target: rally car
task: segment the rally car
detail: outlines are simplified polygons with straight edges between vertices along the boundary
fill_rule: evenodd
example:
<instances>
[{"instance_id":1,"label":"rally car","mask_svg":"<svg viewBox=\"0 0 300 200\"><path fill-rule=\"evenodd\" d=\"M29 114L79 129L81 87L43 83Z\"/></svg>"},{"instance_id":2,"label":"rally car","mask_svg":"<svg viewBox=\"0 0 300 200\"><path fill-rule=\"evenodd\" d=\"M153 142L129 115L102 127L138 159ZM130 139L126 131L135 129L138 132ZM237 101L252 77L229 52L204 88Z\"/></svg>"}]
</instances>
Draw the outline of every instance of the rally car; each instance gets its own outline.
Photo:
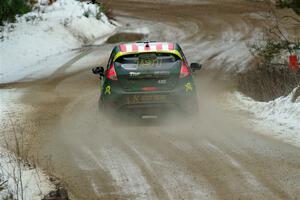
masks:
<instances>
[{"instance_id":1,"label":"rally car","mask_svg":"<svg viewBox=\"0 0 300 200\"><path fill-rule=\"evenodd\" d=\"M193 63L189 66L180 46L176 43L158 42L137 42L117 45L113 49L106 68L102 67L96 67L92 69L93 73L100 75L101 83L101 93L99 102L99 106L104 109L117 112L124 111L136 114L143 118L155 118L158 116L174 110L188 114L197 112L198 108L197 97L194 83L192 73L197 70L201 69L201 65L197 63Z\"/></svg>"}]
</instances>

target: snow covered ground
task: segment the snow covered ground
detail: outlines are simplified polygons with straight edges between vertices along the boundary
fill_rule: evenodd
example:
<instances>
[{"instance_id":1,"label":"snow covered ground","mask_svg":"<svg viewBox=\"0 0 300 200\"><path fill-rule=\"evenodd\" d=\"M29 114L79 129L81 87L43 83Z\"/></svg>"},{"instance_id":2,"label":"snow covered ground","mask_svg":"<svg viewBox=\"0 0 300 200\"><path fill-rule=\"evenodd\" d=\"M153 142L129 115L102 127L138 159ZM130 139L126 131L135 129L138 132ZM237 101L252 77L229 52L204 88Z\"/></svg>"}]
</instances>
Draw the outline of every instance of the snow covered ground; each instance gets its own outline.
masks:
<instances>
[{"instance_id":1,"label":"snow covered ground","mask_svg":"<svg viewBox=\"0 0 300 200\"><path fill-rule=\"evenodd\" d=\"M21 161L17 159L14 155L1 148L0 149L0 199L9 199L10 195L14 195L12 199L36 200L40 200L51 191L55 189L55 186L50 182L48 177L39 169L31 168L27 165Z\"/></svg>"},{"instance_id":2,"label":"snow covered ground","mask_svg":"<svg viewBox=\"0 0 300 200\"><path fill-rule=\"evenodd\" d=\"M34 77L39 78L50 74L78 53L75 49L81 47L82 45L92 43L98 39L102 42L115 30L116 26L112 25L104 14L100 12L99 6L94 4L72 0L59 0L50 6L42 5L42 0L40 0L40 5L33 11L17 19L17 23L13 24L7 24L0 33L1 38L0 43L0 83L5 83L17 81L31 75L35 74Z\"/></svg>"},{"instance_id":3,"label":"snow covered ground","mask_svg":"<svg viewBox=\"0 0 300 200\"><path fill-rule=\"evenodd\" d=\"M14 136L9 136L6 134L10 134L10 123L18 123L23 124L21 120L23 113L26 111L33 109L32 106L27 106L22 104L17 100L26 92L25 90L9 89L1 89L0 102L0 125L1 129L0 131L0 200L6 199L10 194L14 195L14 199L21 199L21 191L23 191L23 200L40 200L51 191L55 189L55 186L50 182L48 177L39 169L29 167L28 165L22 161L17 159L14 154L1 147L2 146L6 146L4 141ZM24 143L27 143L27 138L23 138ZM9 116L14 117L12 122Z\"/></svg>"},{"instance_id":4,"label":"snow covered ground","mask_svg":"<svg viewBox=\"0 0 300 200\"><path fill-rule=\"evenodd\" d=\"M10 133L11 127L11 123L22 126L27 123L22 119L24 113L27 112L34 110L34 106L30 105L25 105L20 102L20 97L26 93L26 90L22 89L1 89L0 92L0 128L0 147L1 145L5 145L3 137Z\"/></svg>"},{"instance_id":5,"label":"snow covered ground","mask_svg":"<svg viewBox=\"0 0 300 200\"><path fill-rule=\"evenodd\" d=\"M263 133L268 133L274 136L299 147L300 147L300 97L297 98L295 102L292 102L293 96L296 89L286 97L281 97L269 102L258 102L238 92L234 92L227 97L232 107L235 109L246 111L254 115L252 122L253 127L259 131Z\"/></svg>"}]
</instances>

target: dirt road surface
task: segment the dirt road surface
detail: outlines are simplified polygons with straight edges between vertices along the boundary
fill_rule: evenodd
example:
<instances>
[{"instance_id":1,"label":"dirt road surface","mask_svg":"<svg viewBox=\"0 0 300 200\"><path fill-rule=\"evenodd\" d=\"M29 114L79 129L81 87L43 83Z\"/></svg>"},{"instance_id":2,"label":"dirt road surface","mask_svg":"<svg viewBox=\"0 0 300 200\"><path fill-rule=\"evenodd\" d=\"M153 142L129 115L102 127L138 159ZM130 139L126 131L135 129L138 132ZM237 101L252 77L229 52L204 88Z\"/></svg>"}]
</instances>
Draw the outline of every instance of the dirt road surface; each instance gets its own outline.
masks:
<instances>
[{"instance_id":1,"label":"dirt road surface","mask_svg":"<svg viewBox=\"0 0 300 200\"><path fill-rule=\"evenodd\" d=\"M145 199L210 199L243 200L247 199L294 200L300 199L300 149L256 132L244 124L248 116L241 113L231 113L222 109L222 95L231 88L229 80L225 81L230 85L220 84L220 74L205 70L197 74L196 79L200 106L199 123L193 123L177 118L158 124L146 123L126 125L110 119L98 110L99 80L90 73L90 66L85 70L69 75L64 75L64 70L73 66L71 62L52 78L25 83L9 85L3 87L22 89L26 91L21 99L22 104L34 108L20 116L31 122L35 135L32 139L32 153L40 158L42 167L47 168L47 164L42 159L50 160L54 173L65 181L74 200ZM242 51L245 47L245 41L254 36L263 25L257 17L253 17L253 13L260 13L263 9L258 3L241 0L190 1L185 6L177 2L170 3L155 1L116 0L107 2L122 23L127 24L126 29L142 27L149 30L149 39L175 41L181 43L190 61L201 61L206 69L215 64L218 67L230 66L234 67L246 65L250 59L247 52ZM103 56L98 62L105 64L111 46L105 45L89 52Z\"/></svg>"}]
</instances>

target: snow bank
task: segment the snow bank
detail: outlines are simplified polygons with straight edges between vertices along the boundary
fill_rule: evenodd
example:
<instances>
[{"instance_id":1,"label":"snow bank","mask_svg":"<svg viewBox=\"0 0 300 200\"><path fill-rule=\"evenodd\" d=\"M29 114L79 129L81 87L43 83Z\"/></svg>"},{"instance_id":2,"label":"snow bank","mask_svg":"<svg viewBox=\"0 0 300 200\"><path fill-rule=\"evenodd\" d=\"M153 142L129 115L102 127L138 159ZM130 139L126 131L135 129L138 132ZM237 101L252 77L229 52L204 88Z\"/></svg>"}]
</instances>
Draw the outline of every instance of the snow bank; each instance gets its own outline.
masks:
<instances>
[{"instance_id":1,"label":"snow bank","mask_svg":"<svg viewBox=\"0 0 300 200\"><path fill-rule=\"evenodd\" d=\"M33 11L19 18L15 24L7 24L0 33L2 37L0 52L0 83L12 82L20 79L30 74L34 73L40 68L52 68L59 67L59 63L51 63L43 66L43 62L54 57L59 60L62 56L64 61L72 56L72 49L77 48L86 43L91 42L114 31L115 27L110 23L105 15L100 12L98 5L81 2L74 0L60 0L49 6L42 6L40 1L40 5Z\"/></svg>"},{"instance_id":2,"label":"snow bank","mask_svg":"<svg viewBox=\"0 0 300 200\"><path fill-rule=\"evenodd\" d=\"M40 200L51 191L55 190L55 186L51 183L46 175L38 169L30 168L27 164L27 167L24 162L18 161L18 159L8 152L0 148L0 182L2 190L0 188L0 199L11 199L7 198L12 194L14 199L35 200Z\"/></svg>"},{"instance_id":3,"label":"snow bank","mask_svg":"<svg viewBox=\"0 0 300 200\"><path fill-rule=\"evenodd\" d=\"M267 102L257 102L250 98L245 96L239 92L235 92L229 95L229 100L232 106L237 109L247 111L254 115L253 126L259 130L266 133L270 132L277 137L295 145L300 147L300 97L297 98L295 102L292 102L293 96L296 88L292 93L285 97L281 97L273 101Z\"/></svg>"},{"instance_id":4,"label":"snow bank","mask_svg":"<svg viewBox=\"0 0 300 200\"><path fill-rule=\"evenodd\" d=\"M21 103L19 99L25 94L27 90L25 89L17 89L13 88L15 89L1 89L0 92L0 146L5 144L4 136L11 134L11 129L12 123L16 123L23 126L23 125L27 123L25 118L24 120L24 113L26 112L33 111L34 107L33 105L26 105Z\"/></svg>"},{"instance_id":5,"label":"snow bank","mask_svg":"<svg viewBox=\"0 0 300 200\"><path fill-rule=\"evenodd\" d=\"M0 200L9 199L11 198L6 198L11 194L15 195L13 199L22 199L20 191L21 189L21 181L23 185L23 190L24 200L41 200L44 195L48 194L50 191L55 190L55 186L48 180L48 178L41 170L32 168L27 165L23 162L19 160L11 153L1 147L1 145L5 146L5 140L3 139L9 137L5 134L10 134L10 126L7 125L11 123L8 113L10 113L10 117L12 117L21 124L20 118L21 120L24 111L28 109L32 109L31 106L25 106L20 104L17 99L24 94L25 90L9 89L1 89L0 102ZM25 144L28 138L23 138Z\"/></svg>"}]
</instances>

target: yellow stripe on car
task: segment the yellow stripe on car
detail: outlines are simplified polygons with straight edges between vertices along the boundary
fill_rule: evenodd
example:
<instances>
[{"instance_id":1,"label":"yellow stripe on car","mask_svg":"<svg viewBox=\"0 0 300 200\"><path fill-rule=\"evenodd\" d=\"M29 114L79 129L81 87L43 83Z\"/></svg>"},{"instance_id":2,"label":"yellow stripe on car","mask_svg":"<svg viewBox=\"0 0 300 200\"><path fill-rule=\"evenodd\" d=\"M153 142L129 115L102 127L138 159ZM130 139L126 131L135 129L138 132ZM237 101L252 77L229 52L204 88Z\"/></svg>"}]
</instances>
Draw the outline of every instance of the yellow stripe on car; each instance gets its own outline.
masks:
<instances>
[{"instance_id":1,"label":"yellow stripe on car","mask_svg":"<svg viewBox=\"0 0 300 200\"><path fill-rule=\"evenodd\" d=\"M113 60L114 61L115 61L120 57L126 55L136 54L147 53L169 53L174 54L176 55L182 59L183 59L180 53L178 52L180 51L174 50L168 50L164 51L148 51L132 52L121 52L121 51L116 54Z\"/></svg>"}]
</instances>

